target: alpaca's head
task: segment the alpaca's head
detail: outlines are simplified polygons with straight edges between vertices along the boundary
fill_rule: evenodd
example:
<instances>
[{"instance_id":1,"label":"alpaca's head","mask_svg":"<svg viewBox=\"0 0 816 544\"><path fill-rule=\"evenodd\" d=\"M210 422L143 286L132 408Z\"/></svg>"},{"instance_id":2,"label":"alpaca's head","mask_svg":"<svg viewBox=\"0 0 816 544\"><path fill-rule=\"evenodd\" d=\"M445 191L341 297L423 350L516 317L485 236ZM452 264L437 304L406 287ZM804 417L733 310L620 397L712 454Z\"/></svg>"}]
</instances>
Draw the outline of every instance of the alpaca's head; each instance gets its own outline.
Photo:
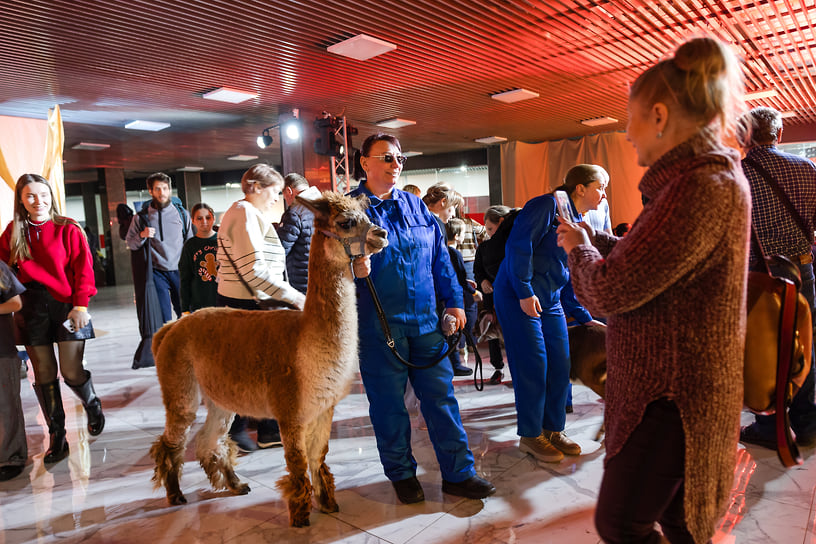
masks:
<instances>
[{"instance_id":1,"label":"alpaca's head","mask_svg":"<svg viewBox=\"0 0 816 544\"><path fill-rule=\"evenodd\" d=\"M320 232L331 238L339 240L345 248L345 252L355 255L369 255L379 252L388 245L387 232L379 226L373 224L365 212L369 203L368 199L364 196L354 198L327 191L319 199L309 200L297 196L297 201L311 209L315 215L314 222L315 231Z\"/></svg>"}]
</instances>

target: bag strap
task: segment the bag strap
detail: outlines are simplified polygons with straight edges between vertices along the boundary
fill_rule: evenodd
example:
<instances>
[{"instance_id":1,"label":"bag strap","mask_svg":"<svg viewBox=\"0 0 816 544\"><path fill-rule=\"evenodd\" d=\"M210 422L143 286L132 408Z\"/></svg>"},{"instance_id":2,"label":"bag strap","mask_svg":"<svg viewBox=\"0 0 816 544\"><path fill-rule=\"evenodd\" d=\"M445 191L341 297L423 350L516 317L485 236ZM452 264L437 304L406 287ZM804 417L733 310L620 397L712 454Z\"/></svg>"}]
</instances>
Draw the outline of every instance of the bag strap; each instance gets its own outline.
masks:
<instances>
[{"instance_id":1,"label":"bag strap","mask_svg":"<svg viewBox=\"0 0 816 544\"><path fill-rule=\"evenodd\" d=\"M249 285L246 281L242 276L238 268L225 247L222 239L219 237L217 239L224 254L226 256L234 270L237 276L243 285L247 290L252 298L254 299L256 298L255 294Z\"/></svg>"},{"instance_id":2,"label":"bag strap","mask_svg":"<svg viewBox=\"0 0 816 544\"><path fill-rule=\"evenodd\" d=\"M778 358L775 397L775 415L777 452L780 462L786 467L791 467L803 463L802 459L791 430L788 408L792 399L792 393L790 386L792 375L795 341L797 333L798 290L792 282L785 282L781 300L782 304L780 315L778 342Z\"/></svg>"},{"instance_id":3,"label":"bag strap","mask_svg":"<svg viewBox=\"0 0 816 544\"><path fill-rule=\"evenodd\" d=\"M761 165L750 157L746 156L741 162L748 165L760 174L774 191L780 201L786 208L804 235L807 241L812 244L814 240L812 229L809 228L796 209L788 196L780 186L774 177Z\"/></svg>"}]
</instances>

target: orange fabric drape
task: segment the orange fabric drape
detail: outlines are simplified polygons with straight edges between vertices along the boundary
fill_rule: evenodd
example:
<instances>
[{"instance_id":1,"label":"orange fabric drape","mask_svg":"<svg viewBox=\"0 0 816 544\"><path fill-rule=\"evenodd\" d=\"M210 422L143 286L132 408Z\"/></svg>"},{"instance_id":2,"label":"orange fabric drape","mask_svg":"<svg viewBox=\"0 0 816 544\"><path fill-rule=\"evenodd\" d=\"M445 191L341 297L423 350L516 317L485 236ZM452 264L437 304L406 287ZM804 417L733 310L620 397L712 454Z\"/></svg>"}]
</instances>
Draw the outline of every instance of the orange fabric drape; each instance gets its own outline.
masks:
<instances>
[{"instance_id":1,"label":"orange fabric drape","mask_svg":"<svg viewBox=\"0 0 816 544\"><path fill-rule=\"evenodd\" d=\"M59 107L55 106L49 113L47 120L4 116L0 116L0 185L0 232L4 229L13 216L13 196L17 178L24 173L41 173L50 180L54 187L56 206L60 213L65 213L65 199L64 178L62 162L64 138L64 134Z\"/></svg>"},{"instance_id":2,"label":"orange fabric drape","mask_svg":"<svg viewBox=\"0 0 816 544\"><path fill-rule=\"evenodd\" d=\"M501 146L503 204L510 206L521 207L531 198L549 192L562 183L564 175L575 164L598 164L610 173L610 182L607 192L613 226L622 222L633 222L642 209L641 196L637 188L639 181L646 169L638 166L636 153L622 131L591 135L577 139L553 141L531 144L520 142L509 142Z\"/></svg>"}]
</instances>

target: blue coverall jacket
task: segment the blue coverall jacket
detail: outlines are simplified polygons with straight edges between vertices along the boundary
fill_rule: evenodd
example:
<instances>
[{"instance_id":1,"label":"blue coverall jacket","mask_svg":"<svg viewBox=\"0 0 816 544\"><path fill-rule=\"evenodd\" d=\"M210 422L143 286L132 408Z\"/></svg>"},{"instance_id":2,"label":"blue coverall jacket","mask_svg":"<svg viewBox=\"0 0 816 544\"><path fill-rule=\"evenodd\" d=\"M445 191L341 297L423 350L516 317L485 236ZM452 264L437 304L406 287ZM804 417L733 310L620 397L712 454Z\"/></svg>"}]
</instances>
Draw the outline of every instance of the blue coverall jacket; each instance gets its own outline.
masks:
<instances>
[{"instance_id":1,"label":"blue coverall jacket","mask_svg":"<svg viewBox=\"0 0 816 544\"><path fill-rule=\"evenodd\" d=\"M349 196L366 195L371 201L367 213L374 223L387 230L389 246L371 257L371 277L383 306L396 346L402 357L417 365L425 365L438 359L447 345L440 329L436 306L438 297L449 307L463 308L462 292L451 264L443 234L434 217L420 199L404 191L392 189L391 199L383 200L371 194L364 181ZM403 399L409 379L420 403L444 481L461 482L476 474L453 390L451 366L445 361L426 369L409 368L398 361L388 347L366 281L357 280L360 346L360 369L370 406L369 412L385 474L392 481L402 480L416 475L416 462L411 452L410 419Z\"/></svg>"},{"instance_id":2,"label":"blue coverall jacket","mask_svg":"<svg viewBox=\"0 0 816 544\"><path fill-rule=\"evenodd\" d=\"M569 352L565 313L583 324L591 321L593 317L576 301L569 277L566 252L557 245L556 229L559 223L556 214L555 198L549 193L530 200L518 214L507 241L505 255L494 283L494 304L504 337L508 363L513 378L519 436L536 437L542 430L563 431L565 424L565 411L569 382ZM540 317L530 317L521 310L519 301L534 295L538 297L542 310ZM573 206L573 215L579 217Z\"/></svg>"}]
</instances>

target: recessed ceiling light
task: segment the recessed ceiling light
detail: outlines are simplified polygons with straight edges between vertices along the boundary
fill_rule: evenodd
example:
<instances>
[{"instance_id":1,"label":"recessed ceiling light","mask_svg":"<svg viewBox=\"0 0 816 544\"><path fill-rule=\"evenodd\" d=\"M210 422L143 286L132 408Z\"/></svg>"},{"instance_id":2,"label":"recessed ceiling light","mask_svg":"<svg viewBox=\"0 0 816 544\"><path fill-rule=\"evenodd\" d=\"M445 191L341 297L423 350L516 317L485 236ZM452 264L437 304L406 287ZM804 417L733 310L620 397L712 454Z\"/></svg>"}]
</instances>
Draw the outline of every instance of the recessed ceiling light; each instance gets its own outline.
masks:
<instances>
[{"instance_id":1,"label":"recessed ceiling light","mask_svg":"<svg viewBox=\"0 0 816 544\"><path fill-rule=\"evenodd\" d=\"M491 98L506 103L512 103L520 101L539 97L538 93L521 88L495 94L491 94Z\"/></svg>"},{"instance_id":2,"label":"recessed ceiling light","mask_svg":"<svg viewBox=\"0 0 816 544\"><path fill-rule=\"evenodd\" d=\"M400 128L407 126L415 125L416 121L409 120L395 117L379 121L376 124L376 126L387 128L395 129Z\"/></svg>"},{"instance_id":3,"label":"recessed ceiling light","mask_svg":"<svg viewBox=\"0 0 816 544\"><path fill-rule=\"evenodd\" d=\"M239 161L246 161L258 159L258 156L248 155L244 155L238 154L240 155L236 155L228 157L227 158L228 160Z\"/></svg>"},{"instance_id":4,"label":"recessed ceiling light","mask_svg":"<svg viewBox=\"0 0 816 544\"><path fill-rule=\"evenodd\" d=\"M221 87L202 95L202 98L207 99L231 103L240 103L257 97L259 93L255 93L223 87Z\"/></svg>"},{"instance_id":5,"label":"recessed ceiling light","mask_svg":"<svg viewBox=\"0 0 816 544\"><path fill-rule=\"evenodd\" d=\"M181 172L199 172L204 170L204 167L200 166L183 166L185 167L177 168L176 171Z\"/></svg>"},{"instance_id":6,"label":"recessed ceiling light","mask_svg":"<svg viewBox=\"0 0 816 544\"><path fill-rule=\"evenodd\" d=\"M580 123L591 127L601 126L605 125L618 123L618 119L606 116L582 120L581 119Z\"/></svg>"},{"instance_id":7,"label":"recessed ceiling light","mask_svg":"<svg viewBox=\"0 0 816 544\"><path fill-rule=\"evenodd\" d=\"M71 147L71 149L78 150L101 151L110 148L110 144L93 143L85 142L81 142Z\"/></svg>"},{"instance_id":8,"label":"recessed ceiling light","mask_svg":"<svg viewBox=\"0 0 816 544\"><path fill-rule=\"evenodd\" d=\"M775 97L778 96L778 92L773 89L768 89L747 93L743 96L746 101L760 100L759 99Z\"/></svg>"},{"instance_id":9,"label":"recessed ceiling light","mask_svg":"<svg viewBox=\"0 0 816 544\"><path fill-rule=\"evenodd\" d=\"M407 152L403 152L402 154L407 157L411 157L418 156L423 154L423 152L419 151L405 151Z\"/></svg>"},{"instance_id":10,"label":"recessed ceiling light","mask_svg":"<svg viewBox=\"0 0 816 544\"><path fill-rule=\"evenodd\" d=\"M361 34L327 47L328 52L362 61L369 59L396 49L397 45L363 34Z\"/></svg>"},{"instance_id":11,"label":"recessed ceiling light","mask_svg":"<svg viewBox=\"0 0 816 544\"><path fill-rule=\"evenodd\" d=\"M140 120L135 120L125 125L126 130L127 129L149 131L159 131L172 126L168 123L157 122Z\"/></svg>"},{"instance_id":12,"label":"recessed ceiling light","mask_svg":"<svg viewBox=\"0 0 816 544\"><path fill-rule=\"evenodd\" d=\"M503 142L507 141L507 138L499 136L490 136L488 137L478 138L473 141L484 144L491 144Z\"/></svg>"}]
</instances>

